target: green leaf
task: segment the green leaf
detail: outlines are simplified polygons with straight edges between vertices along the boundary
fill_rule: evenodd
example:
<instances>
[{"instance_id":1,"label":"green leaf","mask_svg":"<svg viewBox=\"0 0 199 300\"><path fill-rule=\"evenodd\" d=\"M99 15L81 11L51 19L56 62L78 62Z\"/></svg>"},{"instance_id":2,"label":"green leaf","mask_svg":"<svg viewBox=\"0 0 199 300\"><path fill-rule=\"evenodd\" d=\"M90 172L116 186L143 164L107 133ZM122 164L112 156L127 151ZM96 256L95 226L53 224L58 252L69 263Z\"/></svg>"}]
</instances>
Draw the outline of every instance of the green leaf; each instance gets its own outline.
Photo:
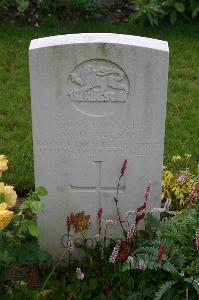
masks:
<instances>
[{"instance_id":1,"label":"green leaf","mask_svg":"<svg viewBox=\"0 0 199 300\"><path fill-rule=\"evenodd\" d=\"M47 190L43 187L41 186L37 188L35 192L40 196L46 196L48 194Z\"/></svg>"},{"instance_id":2,"label":"green leaf","mask_svg":"<svg viewBox=\"0 0 199 300\"><path fill-rule=\"evenodd\" d=\"M177 15L175 11L173 11L170 16L170 24L173 25L175 24L177 19Z\"/></svg>"},{"instance_id":3,"label":"green leaf","mask_svg":"<svg viewBox=\"0 0 199 300\"><path fill-rule=\"evenodd\" d=\"M137 236L143 239L147 239L145 240L149 239L149 235L147 231L143 230L140 229L137 233L139 235Z\"/></svg>"},{"instance_id":4,"label":"green leaf","mask_svg":"<svg viewBox=\"0 0 199 300\"><path fill-rule=\"evenodd\" d=\"M170 289L176 282L172 280L173 281L167 281L161 285L158 291L156 292L154 300L160 300L164 294L168 292Z\"/></svg>"},{"instance_id":5,"label":"green leaf","mask_svg":"<svg viewBox=\"0 0 199 300\"><path fill-rule=\"evenodd\" d=\"M18 232L19 234L24 233L26 233L28 229L28 226L29 220L23 220L19 228Z\"/></svg>"},{"instance_id":6,"label":"green leaf","mask_svg":"<svg viewBox=\"0 0 199 300\"><path fill-rule=\"evenodd\" d=\"M12 261L13 257L7 250L3 249L1 249L0 252L0 263L3 264L10 264Z\"/></svg>"},{"instance_id":7,"label":"green leaf","mask_svg":"<svg viewBox=\"0 0 199 300\"><path fill-rule=\"evenodd\" d=\"M25 210L30 208L31 201L29 200L25 200L21 203L20 208L21 210Z\"/></svg>"},{"instance_id":8,"label":"green leaf","mask_svg":"<svg viewBox=\"0 0 199 300\"><path fill-rule=\"evenodd\" d=\"M178 2L174 3L174 5L175 7L178 12L183 13L185 11L185 7L183 3Z\"/></svg>"},{"instance_id":9,"label":"green leaf","mask_svg":"<svg viewBox=\"0 0 199 300\"><path fill-rule=\"evenodd\" d=\"M36 223L32 222L34 221L29 221L28 226L28 230L31 235L35 237L38 237L39 233L38 227L37 227Z\"/></svg>"},{"instance_id":10,"label":"green leaf","mask_svg":"<svg viewBox=\"0 0 199 300\"><path fill-rule=\"evenodd\" d=\"M22 13L27 9L29 5L29 1L22 0L18 0L16 1L17 3L17 7L18 11Z\"/></svg>"},{"instance_id":11,"label":"green leaf","mask_svg":"<svg viewBox=\"0 0 199 300\"><path fill-rule=\"evenodd\" d=\"M147 14L149 22L152 27L154 26L154 21L153 16L149 13Z\"/></svg>"},{"instance_id":12,"label":"green leaf","mask_svg":"<svg viewBox=\"0 0 199 300\"><path fill-rule=\"evenodd\" d=\"M50 254L45 251L41 250L39 250L39 253L38 258L40 263L44 263L48 262L51 258Z\"/></svg>"},{"instance_id":13,"label":"green leaf","mask_svg":"<svg viewBox=\"0 0 199 300\"><path fill-rule=\"evenodd\" d=\"M192 285L195 289L196 290L198 295L199 295L199 280L197 279L193 279L193 277L189 277L191 278L186 278L183 280L191 284L192 284Z\"/></svg>"},{"instance_id":14,"label":"green leaf","mask_svg":"<svg viewBox=\"0 0 199 300\"><path fill-rule=\"evenodd\" d=\"M42 211L44 208L44 204L40 201L34 201L30 203L30 209L34 214L38 214L37 213Z\"/></svg>"},{"instance_id":15,"label":"green leaf","mask_svg":"<svg viewBox=\"0 0 199 300\"><path fill-rule=\"evenodd\" d=\"M192 18L194 18L198 15L199 11L199 5L193 9L192 12Z\"/></svg>"}]
</instances>

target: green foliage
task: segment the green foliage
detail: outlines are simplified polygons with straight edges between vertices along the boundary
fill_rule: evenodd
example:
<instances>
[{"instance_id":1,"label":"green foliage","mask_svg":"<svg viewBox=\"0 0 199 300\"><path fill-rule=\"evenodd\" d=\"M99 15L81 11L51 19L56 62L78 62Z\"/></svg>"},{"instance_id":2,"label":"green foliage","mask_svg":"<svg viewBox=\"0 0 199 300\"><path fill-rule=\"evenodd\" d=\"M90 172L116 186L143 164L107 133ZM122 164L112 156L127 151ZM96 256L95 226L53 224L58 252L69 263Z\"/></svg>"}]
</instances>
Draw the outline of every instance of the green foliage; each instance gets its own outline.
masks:
<instances>
[{"instance_id":1,"label":"green foliage","mask_svg":"<svg viewBox=\"0 0 199 300\"><path fill-rule=\"evenodd\" d=\"M13 1L11 0L0 0L0 13L6 11L10 8L11 8Z\"/></svg>"},{"instance_id":2,"label":"green foliage","mask_svg":"<svg viewBox=\"0 0 199 300\"><path fill-rule=\"evenodd\" d=\"M144 221L144 227L137 231L136 235L128 244L131 250L128 254L129 256L124 263L118 262L110 263L109 258L112 252L116 242L112 240L109 244L104 247L103 258L101 255L101 242L97 241L93 248L88 246L86 237L77 246L77 248L87 254L87 258L80 261L71 261L69 265L57 270L49 278L45 286L46 290L36 289L29 289L25 283L19 282L14 286L11 287L9 294L13 300L16 295L19 299L35 297L39 295L40 299L49 299L41 295L48 294L50 299L67 299L66 297L70 295L75 299L107 299L160 300L179 300L184 299L188 288L189 299L197 299L199 292L199 283L198 279L199 273L197 266L199 254L193 243L195 234L195 230L199 224L199 204L197 200L191 206L169 218L159 219L148 213ZM23 244L16 244L16 250L12 259L8 249L4 252L4 256L0 255L2 263L11 263L14 261L20 264L30 264L38 260L43 262L48 260L48 256L38 249L36 240L26 238ZM84 280L79 280L75 274L77 266L86 274ZM4 231L4 240L13 241L12 233ZM158 253L161 245L164 245L164 251L160 260L157 260ZM63 252L67 254L67 247ZM48 276L44 273L44 279ZM4 246L0 245L0 250Z\"/></svg>"},{"instance_id":3,"label":"green foliage","mask_svg":"<svg viewBox=\"0 0 199 300\"><path fill-rule=\"evenodd\" d=\"M18 213L14 214L13 220L10 225L0 232L0 265L18 264L21 265L27 264L35 262L44 262L49 259L49 255L47 253L40 250L37 241L38 236L39 232L36 222L34 220L34 214L36 214L43 210L44 205L40 200L40 196L46 196L47 192L44 187L39 187L33 192L29 194L26 200L20 205L20 209Z\"/></svg>"},{"instance_id":4,"label":"green foliage","mask_svg":"<svg viewBox=\"0 0 199 300\"><path fill-rule=\"evenodd\" d=\"M162 296L169 291L171 287L175 284L176 284L176 282L172 280L170 281L168 281L162 284L157 292L156 292L154 300L158 300L162 299Z\"/></svg>"},{"instance_id":5,"label":"green foliage","mask_svg":"<svg viewBox=\"0 0 199 300\"><path fill-rule=\"evenodd\" d=\"M178 19L188 20L196 17L199 11L199 4L197 0L167 0L163 1L159 0L135 0L131 1L136 5L137 10L131 14L130 22L138 22L142 25L148 23L152 26L158 26L161 20L162 24L165 20L169 19L171 25L174 25Z\"/></svg>"},{"instance_id":6,"label":"green foliage","mask_svg":"<svg viewBox=\"0 0 199 300\"><path fill-rule=\"evenodd\" d=\"M40 200L40 196L46 196L47 194L47 192L45 188L43 187L38 187L35 191L29 194L26 200L25 199L21 205L20 204L20 209L23 210L29 210L31 213L36 214L43 210L44 209L44 205Z\"/></svg>"},{"instance_id":7,"label":"green foliage","mask_svg":"<svg viewBox=\"0 0 199 300\"><path fill-rule=\"evenodd\" d=\"M70 0L68 1L69 9L73 12L77 10L84 11L85 11L86 7L88 6L91 1L89 0Z\"/></svg>"},{"instance_id":8,"label":"green foliage","mask_svg":"<svg viewBox=\"0 0 199 300\"><path fill-rule=\"evenodd\" d=\"M159 24L159 20L162 15L166 14L164 10L161 7L161 2L158 0L137 0L135 2L137 6L137 11L133 13L130 19L130 22L138 22L143 26L147 23L148 23L152 26L156 25L157 27Z\"/></svg>"}]
</instances>

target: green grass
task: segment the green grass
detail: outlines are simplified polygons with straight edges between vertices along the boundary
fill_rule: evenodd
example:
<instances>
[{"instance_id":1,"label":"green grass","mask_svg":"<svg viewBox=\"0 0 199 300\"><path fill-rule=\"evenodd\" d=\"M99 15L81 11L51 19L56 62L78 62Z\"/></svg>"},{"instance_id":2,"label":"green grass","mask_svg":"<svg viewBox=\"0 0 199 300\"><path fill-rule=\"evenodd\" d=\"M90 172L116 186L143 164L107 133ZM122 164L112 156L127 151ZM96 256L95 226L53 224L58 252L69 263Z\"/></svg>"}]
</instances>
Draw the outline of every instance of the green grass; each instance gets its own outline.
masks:
<instances>
[{"instance_id":1,"label":"green grass","mask_svg":"<svg viewBox=\"0 0 199 300\"><path fill-rule=\"evenodd\" d=\"M41 37L59 34L75 33L82 32L112 32L145 36L166 40L169 42L170 50L170 63L166 127L165 148L165 163L167 163L170 156L177 153L181 154L188 153L192 153L193 157L193 165L199 164L199 56L199 41L198 37L199 29L199 24L183 25L153 29L148 28L142 29L136 28L131 25L92 25L82 24L78 26L72 25L65 27L41 27L37 28L13 26L0 26L0 153L6 154L9 160L9 169L3 177L4 181L15 186L18 192L22 193L34 187L33 164L32 144L31 121L28 64L28 48L31 39Z\"/></svg>"}]
</instances>

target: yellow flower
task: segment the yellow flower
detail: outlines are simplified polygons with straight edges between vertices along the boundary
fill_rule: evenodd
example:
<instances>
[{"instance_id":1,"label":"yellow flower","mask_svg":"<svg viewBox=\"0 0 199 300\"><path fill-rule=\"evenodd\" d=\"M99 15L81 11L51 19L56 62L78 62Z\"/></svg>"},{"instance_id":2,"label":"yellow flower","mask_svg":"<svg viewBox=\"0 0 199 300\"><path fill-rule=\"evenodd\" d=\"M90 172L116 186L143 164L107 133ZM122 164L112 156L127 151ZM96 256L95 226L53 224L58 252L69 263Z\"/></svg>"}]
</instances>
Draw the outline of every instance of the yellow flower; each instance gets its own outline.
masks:
<instances>
[{"instance_id":1,"label":"yellow flower","mask_svg":"<svg viewBox=\"0 0 199 300\"><path fill-rule=\"evenodd\" d=\"M179 160L181 160L181 156L180 155L176 155L172 157L172 161L175 162Z\"/></svg>"},{"instance_id":2,"label":"yellow flower","mask_svg":"<svg viewBox=\"0 0 199 300\"><path fill-rule=\"evenodd\" d=\"M6 210L8 206L7 203L4 202L0 204L0 211Z\"/></svg>"},{"instance_id":3,"label":"yellow flower","mask_svg":"<svg viewBox=\"0 0 199 300\"><path fill-rule=\"evenodd\" d=\"M7 207L7 203L4 202L0 204L0 230L2 230L11 222L14 212L12 211L10 211L6 209Z\"/></svg>"},{"instance_id":4,"label":"yellow flower","mask_svg":"<svg viewBox=\"0 0 199 300\"><path fill-rule=\"evenodd\" d=\"M2 182L0 182L0 195L4 193L4 183Z\"/></svg>"},{"instance_id":5,"label":"yellow flower","mask_svg":"<svg viewBox=\"0 0 199 300\"><path fill-rule=\"evenodd\" d=\"M17 195L15 191L13 189L15 188L12 186L4 185L4 183L2 182L0 182L0 196L3 196L4 201L7 203L8 207L9 208L13 207L16 203Z\"/></svg>"},{"instance_id":6,"label":"yellow flower","mask_svg":"<svg viewBox=\"0 0 199 300\"><path fill-rule=\"evenodd\" d=\"M9 168L7 166L8 160L7 160L5 155L0 155L0 178L2 175L3 171L7 170Z\"/></svg>"},{"instance_id":7,"label":"yellow flower","mask_svg":"<svg viewBox=\"0 0 199 300\"><path fill-rule=\"evenodd\" d=\"M15 188L12 186L6 186L8 185L4 186L4 201L8 204L8 208L9 208L13 207L16 203L17 195L15 191L13 189Z\"/></svg>"},{"instance_id":8,"label":"yellow flower","mask_svg":"<svg viewBox=\"0 0 199 300\"><path fill-rule=\"evenodd\" d=\"M199 163L198 165L198 173L199 171Z\"/></svg>"}]
</instances>

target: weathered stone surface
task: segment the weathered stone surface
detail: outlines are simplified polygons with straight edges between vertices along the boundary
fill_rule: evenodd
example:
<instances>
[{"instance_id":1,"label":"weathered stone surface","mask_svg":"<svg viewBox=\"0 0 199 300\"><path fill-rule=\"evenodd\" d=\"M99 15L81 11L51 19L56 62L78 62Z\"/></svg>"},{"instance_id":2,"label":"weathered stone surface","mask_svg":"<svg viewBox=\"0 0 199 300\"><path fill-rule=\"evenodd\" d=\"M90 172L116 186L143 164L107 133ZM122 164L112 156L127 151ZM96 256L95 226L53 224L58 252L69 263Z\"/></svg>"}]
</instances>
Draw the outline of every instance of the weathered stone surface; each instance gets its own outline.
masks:
<instances>
[{"instance_id":1,"label":"weathered stone surface","mask_svg":"<svg viewBox=\"0 0 199 300\"><path fill-rule=\"evenodd\" d=\"M96 213L99 208L103 206L104 218L114 218L116 214L113 198L116 194L116 188L121 166L124 159L128 159L128 167L127 172L121 183L119 206L122 214L129 209L134 209L142 203L145 188L149 180L152 182L152 196L149 203L150 207L160 205L161 173L163 154L168 66L168 42L134 36L114 34L93 34L89 33L60 36L39 39L31 41L30 50L30 72L34 152L35 176L36 186L41 185L45 186L49 193L45 200L45 211L37 217L40 230L40 243L43 248L49 251L55 256L60 253L62 236L66 233L65 223L67 214L84 210L91 215L92 228L89 234L91 236L96 233Z\"/></svg>"}]
</instances>

